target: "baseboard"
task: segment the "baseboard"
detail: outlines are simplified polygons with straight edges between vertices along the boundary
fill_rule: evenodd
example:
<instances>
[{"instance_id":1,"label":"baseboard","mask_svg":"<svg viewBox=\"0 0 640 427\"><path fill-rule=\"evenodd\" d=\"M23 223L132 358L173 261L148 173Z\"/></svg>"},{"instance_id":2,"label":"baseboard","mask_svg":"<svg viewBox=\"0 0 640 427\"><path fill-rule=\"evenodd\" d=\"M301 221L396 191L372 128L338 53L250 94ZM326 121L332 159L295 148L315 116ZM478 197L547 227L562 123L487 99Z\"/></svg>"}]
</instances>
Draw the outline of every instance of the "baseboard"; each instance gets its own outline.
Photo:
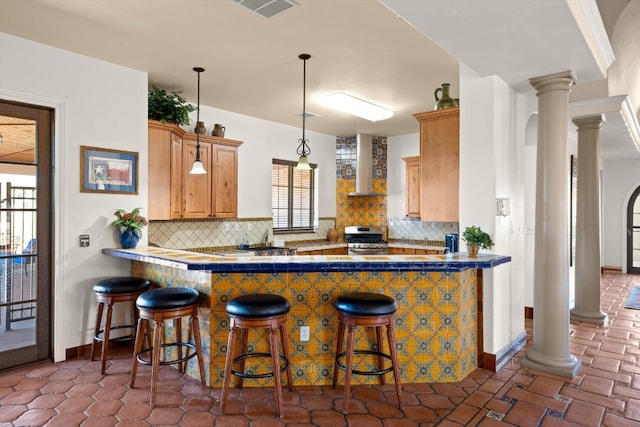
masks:
<instances>
[{"instance_id":1,"label":"baseboard","mask_svg":"<svg viewBox=\"0 0 640 427\"><path fill-rule=\"evenodd\" d=\"M65 353L66 360L76 359L80 358L84 358L88 359L91 355L91 344L87 344L79 346L66 349ZM127 351L133 351L133 346L132 342L124 341L111 341L109 348L109 353L113 353ZM99 360L100 355L99 353L101 350L101 343L96 350L96 356Z\"/></svg>"},{"instance_id":2,"label":"baseboard","mask_svg":"<svg viewBox=\"0 0 640 427\"><path fill-rule=\"evenodd\" d=\"M622 273L622 267L616 266L606 266L606 265L601 267L601 272L603 273L608 271L611 272L617 272Z\"/></svg>"},{"instance_id":3,"label":"baseboard","mask_svg":"<svg viewBox=\"0 0 640 427\"><path fill-rule=\"evenodd\" d=\"M483 353L478 358L478 367L489 370L493 372L496 372L523 348L526 343L526 332L524 331L515 338L506 346L501 349L497 354Z\"/></svg>"},{"instance_id":4,"label":"baseboard","mask_svg":"<svg viewBox=\"0 0 640 427\"><path fill-rule=\"evenodd\" d=\"M493 354L487 353L483 353L478 356L478 367L484 369L494 372L496 372L496 356Z\"/></svg>"},{"instance_id":5,"label":"baseboard","mask_svg":"<svg viewBox=\"0 0 640 427\"><path fill-rule=\"evenodd\" d=\"M524 315L525 319L533 319L534 311L533 307L529 307L525 306L524 309Z\"/></svg>"}]
</instances>

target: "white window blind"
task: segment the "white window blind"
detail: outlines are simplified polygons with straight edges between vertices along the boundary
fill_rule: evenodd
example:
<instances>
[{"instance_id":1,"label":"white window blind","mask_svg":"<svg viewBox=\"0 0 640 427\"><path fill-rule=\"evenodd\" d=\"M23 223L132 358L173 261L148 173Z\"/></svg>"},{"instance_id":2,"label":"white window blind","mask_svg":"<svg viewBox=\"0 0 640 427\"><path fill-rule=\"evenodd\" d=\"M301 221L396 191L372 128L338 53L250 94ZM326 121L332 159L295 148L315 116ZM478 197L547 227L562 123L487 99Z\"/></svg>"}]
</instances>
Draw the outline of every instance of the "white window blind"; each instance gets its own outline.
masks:
<instances>
[{"instance_id":1,"label":"white window blind","mask_svg":"<svg viewBox=\"0 0 640 427\"><path fill-rule=\"evenodd\" d=\"M273 159L272 166L272 211L274 231L306 231L314 229L314 183L316 165L312 165L312 169L308 170L297 169L295 162Z\"/></svg>"}]
</instances>

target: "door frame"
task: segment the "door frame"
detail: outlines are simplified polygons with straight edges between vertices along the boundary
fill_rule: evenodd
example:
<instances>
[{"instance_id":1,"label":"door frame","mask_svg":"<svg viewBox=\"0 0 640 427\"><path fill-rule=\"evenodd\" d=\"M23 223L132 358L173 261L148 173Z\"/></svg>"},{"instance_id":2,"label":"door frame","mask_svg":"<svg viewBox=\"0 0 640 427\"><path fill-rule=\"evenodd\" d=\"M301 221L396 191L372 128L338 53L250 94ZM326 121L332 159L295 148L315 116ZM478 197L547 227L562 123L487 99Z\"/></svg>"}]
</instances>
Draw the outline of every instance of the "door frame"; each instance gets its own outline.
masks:
<instances>
[{"instance_id":1,"label":"door frame","mask_svg":"<svg viewBox=\"0 0 640 427\"><path fill-rule=\"evenodd\" d=\"M3 114L31 119L36 121L36 156L37 232L36 236L38 244L34 274L37 275L37 312L35 324L36 337L35 344L3 352L0 361L0 370L24 364L53 358L53 338L54 334L53 319L53 286L54 270L53 253L54 207L53 162L55 111L52 107L30 104L0 98L0 104ZM16 359L21 362L15 364Z\"/></svg>"},{"instance_id":2,"label":"door frame","mask_svg":"<svg viewBox=\"0 0 640 427\"><path fill-rule=\"evenodd\" d=\"M633 230L636 229L640 232L640 223L634 226L633 217L633 208L636 201L640 196L640 186L638 186L631 194L628 200L626 208L626 222L625 226L626 232L626 274L640 274L640 267L633 267Z\"/></svg>"}]
</instances>

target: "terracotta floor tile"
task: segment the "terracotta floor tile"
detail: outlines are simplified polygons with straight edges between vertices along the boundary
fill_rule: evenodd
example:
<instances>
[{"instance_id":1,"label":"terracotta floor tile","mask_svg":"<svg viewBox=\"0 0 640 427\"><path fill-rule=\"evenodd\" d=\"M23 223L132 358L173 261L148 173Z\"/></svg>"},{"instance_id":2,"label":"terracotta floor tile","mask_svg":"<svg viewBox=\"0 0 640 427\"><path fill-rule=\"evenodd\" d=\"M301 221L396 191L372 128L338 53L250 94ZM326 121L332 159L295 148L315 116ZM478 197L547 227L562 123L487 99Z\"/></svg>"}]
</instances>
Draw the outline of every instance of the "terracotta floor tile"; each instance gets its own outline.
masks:
<instances>
[{"instance_id":1,"label":"terracotta floor tile","mask_svg":"<svg viewBox=\"0 0 640 427\"><path fill-rule=\"evenodd\" d=\"M532 404L533 403L518 401L513 407L504 417L503 421L525 427L537 427L546 411L545 407Z\"/></svg>"},{"instance_id":2,"label":"terracotta floor tile","mask_svg":"<svg viewBox=\"0 0 640 427\"><path fill-rule=\"evenodd\" d=\"M41 426L48 422L52 417L56 415L56 411L52 409L30 409L22 414L22 415L12 422L15 427L26 427Z\"/></svg>"},{"instance_id":3,"label":"terracotta floor tile","mask_svg":"<svg viewBox=\"0 0 640 427\"><path fill-rule=\"evenodd\" d=\"M564 418L565 420L581 424L585 426L599 426L604 415L605 411L604 407L575 400L569 405L569 407Z\"/></svg>"},{"instance_id":4,"label":"terracotta floor tile","mask_svg":"<svg viewBox=\"0 0 640 427\"><path fill-rule=\"evenodd\" d=\"M614 381L608 379L593 377L586 377L582 383L580 387L581 390L598 394L605 396L610 396L614 385Z\"/></svg>"},{"instance_id":5,"label":"terracotta floor tile","mask_svg":"<svg viewBox=\"0 0 640 427\"><path fill-rule=\"evenodd\" d=\"M382 426L387 427L513 426L570 427L597 425L623 427L640 425L640 311L621 309L632 286L640 285L640 276L605 274L602 281L603 308L610 316L610 326L570 322L570 349L583 363L574 379L520 366L520 360L532 346L532 320L525 319L527 344L496 373L476 369L460 382L433 384L403 384L404 411L399 409L394 385L352 385L349 415L342 414L343 386L295 386L293 391L283 390L284 418L275 418L275 397L273 387L246 387L242 389L231 388L225 415L219 415L221 389L203 389L198 380L181 375L174 367L161 367L157 406L149 405L151 372L148 366L141 366L133 390L128 386L131 360L130 349L110 354L107 375L99 375L99 361L75 359L60 363L45 362L0 374L0 427L22 425L75 426L105 426L132 427L174 425L182 426L251 427L289 426L296 427ZM491 413L503 420L491 418Z\"/></svg>"},{"instance_id":6,"label":"terracotta floor tile","mask_svg":"<svg viewBox=\"0 0 640 427\"><path fill-rule=\"evenodd\" d=\"M542 376L537 376L534 380L526 389L528 392L535 393L550 397L554 397L560 390L564 386L564 381L559 380Z\"/></svg>"}]
</instances>

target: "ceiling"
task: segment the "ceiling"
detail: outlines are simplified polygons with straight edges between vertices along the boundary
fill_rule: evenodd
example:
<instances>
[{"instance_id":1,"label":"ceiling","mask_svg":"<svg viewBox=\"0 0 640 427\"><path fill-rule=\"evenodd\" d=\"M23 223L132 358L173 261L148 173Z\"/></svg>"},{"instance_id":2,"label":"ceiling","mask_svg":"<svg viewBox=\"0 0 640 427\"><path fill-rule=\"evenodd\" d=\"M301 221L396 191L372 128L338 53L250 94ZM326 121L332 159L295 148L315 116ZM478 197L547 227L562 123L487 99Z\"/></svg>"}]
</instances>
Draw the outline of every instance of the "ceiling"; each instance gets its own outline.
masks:
<instances>
[{"instance_id":1,"label":"ceiling","mask_svg":"<svg viewBox=\"0 0 640 427\"><path fill-rule=\"evenodd\" d=\"M452 83L452 97L458 97L459 81L458 58L482 75L497 75L519 91L529 91L528 78L573 68L580 81L603 78L565 2L557 0L516 1L512 0L428 0L296 0L297 6L271 18L266 18L231 0L127 0L113 1L83 0L0 0L0 31L146 72L151 83L170 91L180 91L191 103L196 101L197 74L191 69L198 65L206 70L201 76L201 104L294 126L301 127L303 63L297 56L301 53L311 54L307 64L306 111L319 116L305 120L307 129L331 135L352 135L359 133L393 136L419 132L419 128L413 114L434 109L433 91L443 82ZM323 107L317 100L322 96L337 91L343 91L393 110L396 114L390 119L374 123Z\"/></svg>"}]
</instances>

